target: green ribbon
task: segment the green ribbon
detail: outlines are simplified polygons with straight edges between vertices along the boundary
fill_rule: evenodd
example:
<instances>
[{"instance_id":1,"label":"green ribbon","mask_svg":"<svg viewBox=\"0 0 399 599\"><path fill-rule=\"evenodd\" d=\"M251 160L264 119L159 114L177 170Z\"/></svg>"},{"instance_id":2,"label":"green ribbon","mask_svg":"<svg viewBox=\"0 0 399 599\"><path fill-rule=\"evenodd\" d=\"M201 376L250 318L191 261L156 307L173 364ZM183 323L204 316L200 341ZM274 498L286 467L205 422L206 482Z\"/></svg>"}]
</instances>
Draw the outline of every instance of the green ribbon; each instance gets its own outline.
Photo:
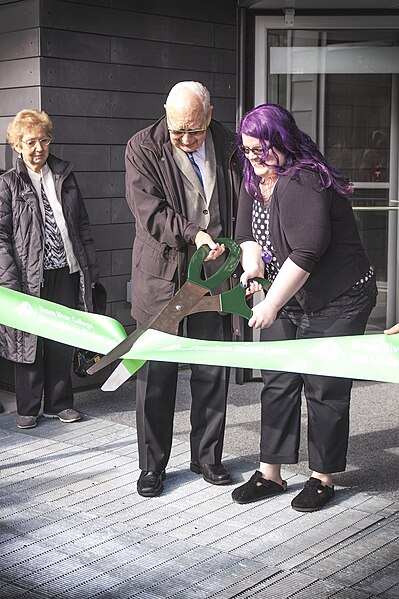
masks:
<instances>
[{"instance_id":1,"label":"green ribbon","mask_svg":"<svg viewBox=\"0 0 399 599\"><path fill-rule=\"evenodd\" d=\"M206 364L241 368L273 370L387 382L399 383L399 335L388 335L381 334L267 342L213 342L180 337L149 329L136 342L125 356L123 361L133 375L146 360ZM4 325L59 342L103 354L107 353L127 336L125 329L118 321L110 317L74 310L61 305L5 288L0 286L0 323Z\"/></svg>"},{"instance_id":2,"label":"green ribbon","mask_svg":"<svg viewBox=\"0 0 399 599\"><path fill-rule=\"evenodd\" d=\"M389 336L382 334L264 342L212 342L172 336L168 334L148 329L134 345L134 356L139 359L216 365L243 368L272 370L329 376L399 383L399 335Z\"/></svg>"},{"instance_id":3,"label":"green ribbon","mask_svg":"<svg viewBox=\"0 0 399 599\"><path fill-rule=\"evenodd\" d=\"M127 336L125 329L119 322L109 317L81 311L68 308L59 304L21 293L4 287L0 287L0 323L13 328L69 345L104 354L108 352Z\"/></svg>"}]
</instances>

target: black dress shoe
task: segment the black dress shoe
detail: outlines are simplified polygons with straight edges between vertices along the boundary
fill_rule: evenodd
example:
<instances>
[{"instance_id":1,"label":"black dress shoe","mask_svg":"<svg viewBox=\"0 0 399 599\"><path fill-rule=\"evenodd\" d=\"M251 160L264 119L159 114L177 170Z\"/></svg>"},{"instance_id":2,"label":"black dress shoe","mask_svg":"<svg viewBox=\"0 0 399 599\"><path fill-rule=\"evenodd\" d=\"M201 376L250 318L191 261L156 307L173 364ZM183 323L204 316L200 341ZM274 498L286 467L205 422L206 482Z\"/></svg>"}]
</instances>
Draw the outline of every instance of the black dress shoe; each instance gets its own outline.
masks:
<instances>
[{"instance_id":1,"label":"black dress shoe","mask_svg":"<svg viewBox=\"0 0 399 599\"><path fill-rule=\"evenodd\" d=\"M138 494L144 497L153 497L158 495L162 493L163 489L163 484L162 482L165 478L165 470L161 471L142 471L139 478L137 482L137 490Z\"/></svg>"},{"instance_id":2,"label":"black dress shoe","mask_svg":"<svg viewBox=\"0 0 399 599\"><path fill-rule=\"evenodd\" d=\"M190 467L191 471L202 475L205 481L212 484L219 485L231 484L231 477L229 473L225 467L221 464L200 464L202 463L191 462Z\"/></svg>"}]
</instances>

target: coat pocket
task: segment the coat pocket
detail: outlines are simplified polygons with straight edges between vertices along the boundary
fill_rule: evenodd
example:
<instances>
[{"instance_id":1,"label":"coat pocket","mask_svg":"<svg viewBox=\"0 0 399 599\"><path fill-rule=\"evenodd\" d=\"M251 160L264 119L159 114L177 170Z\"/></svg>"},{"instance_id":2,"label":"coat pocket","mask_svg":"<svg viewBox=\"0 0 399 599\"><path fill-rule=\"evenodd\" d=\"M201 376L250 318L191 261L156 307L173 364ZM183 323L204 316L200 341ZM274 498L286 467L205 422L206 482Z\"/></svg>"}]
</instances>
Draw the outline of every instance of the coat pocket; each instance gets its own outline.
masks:
<instances>
[{"instance_id":1,"label":"coat pocket","mask_svg":"<svg viewBox=\"0 0 399 599\"><path fill-rule=\"evenodd\" d=\"M174 279L177 267L177 256L176 252L158 244L157 248L146 245L140 242L139 243L135 243L133 250L133 274L136 269L150 277L171 281Z\"/></svg>"},{"instance_id":2,"label":"coat pocket","mask_svg":"<svg viewBox=\"0 0 399 599\"><path fill-rule=\"evenodd\" d=\"M143 244L136 238L133 251L132 270L132 315L141 323L146 322L150 316L157 314L168 302L174 296L176 285L177 259L177 255L175 251L168 251L169 248L163 249L159 243L157 248Z\"/></svg>"}]
</instances>

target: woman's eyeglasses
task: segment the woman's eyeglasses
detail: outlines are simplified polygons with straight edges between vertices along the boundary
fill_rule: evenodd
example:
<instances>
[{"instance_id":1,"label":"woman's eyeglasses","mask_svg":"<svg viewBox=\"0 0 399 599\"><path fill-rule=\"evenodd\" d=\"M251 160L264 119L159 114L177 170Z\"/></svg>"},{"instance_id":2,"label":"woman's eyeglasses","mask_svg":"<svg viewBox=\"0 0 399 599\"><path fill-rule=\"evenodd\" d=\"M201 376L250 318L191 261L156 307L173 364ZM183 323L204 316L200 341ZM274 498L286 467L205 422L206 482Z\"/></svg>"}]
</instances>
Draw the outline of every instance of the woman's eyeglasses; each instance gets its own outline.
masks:
<instances>
[{"instance_id":1,"label":"woman's eyeglasses","mask_svg":"<svg viewBox=\"0 0 399 599\"><path fill-rule=\"evenodd\" d=\"M239 149L243 154L247 156L248 155L252 152L255 156L260 156L267 155L271 149L271 147L267 147L266 151L262 148L251 148L240 144Z\"/></svg>"},{"instance_id":2,"label":"woman's eyeglasses","mask_svg":"<svg viewBox=\"0 0 399 599\"><path fill-rule=\"evenodd\" d=\"M51 138L43 138L39 140L31 139L26 141L22 140L21 141L30 148L32 148L38 143L42 146L48 146L51 142L52 141Z\"/></svg>"}]
</instances>

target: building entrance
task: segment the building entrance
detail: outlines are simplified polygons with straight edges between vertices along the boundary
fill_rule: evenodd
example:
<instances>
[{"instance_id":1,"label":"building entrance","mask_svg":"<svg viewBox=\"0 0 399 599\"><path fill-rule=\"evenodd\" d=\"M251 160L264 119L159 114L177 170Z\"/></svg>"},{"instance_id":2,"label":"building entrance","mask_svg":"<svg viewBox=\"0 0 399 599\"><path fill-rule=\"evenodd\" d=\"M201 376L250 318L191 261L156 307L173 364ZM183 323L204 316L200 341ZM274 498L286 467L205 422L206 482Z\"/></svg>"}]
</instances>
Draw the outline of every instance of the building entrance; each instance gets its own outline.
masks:
<instances>
[{"instance_id":1,"label":"building entrance","mask_svg":"<svg viewBox=\"0 0 399 599\"><path fill-rule=\"evenodd\" d=\"M363 242L376 271L379 291L378 303L369 320L368 332L380 332L387 326L399 321L398 232L398 149L399 121L398 76L399 68L398 29L374 30L372 20L366 17L341 20L335 17L302 17L294 20L296 25L287 27L282 18L260 16L256 18L255 87L255 104L274 102L283 105L293 113L300 128L307 132L318 144L321 150L335 165L346 173L354 184L354 193L351 198Z\"/></svg>"}]
</instances>

